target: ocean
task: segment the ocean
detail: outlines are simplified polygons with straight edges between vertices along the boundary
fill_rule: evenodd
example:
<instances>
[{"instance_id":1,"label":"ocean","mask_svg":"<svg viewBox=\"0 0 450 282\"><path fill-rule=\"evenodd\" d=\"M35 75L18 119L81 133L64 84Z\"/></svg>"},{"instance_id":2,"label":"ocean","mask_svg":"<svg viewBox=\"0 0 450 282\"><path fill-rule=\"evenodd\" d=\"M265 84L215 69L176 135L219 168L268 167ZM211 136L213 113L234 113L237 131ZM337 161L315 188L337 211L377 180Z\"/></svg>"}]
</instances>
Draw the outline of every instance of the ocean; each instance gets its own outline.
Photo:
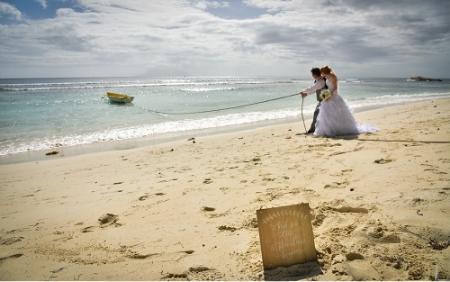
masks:
<instances>
[{"instance_id":1,"label":"ocean","mask_svg":"<svg viewBox=\"0 0 450 282\"><path fill-rule=\"evenodd\" d=\"M127 149L185 138L249 129L284 122L298 121L296 132L304 133L301 112L306 120L311 118L317 103L314 96L308 96L303 102L300 95L291 96L313 84L313 78L279 77L190 77L133 78L84 78L0 79L0 164L35 160L44 158L46 152L56 150L61 152L60 156L81 154L98 151ZM339 92L356 112L412 102L450 98L450 80L446 79L441 82L426 82L408 81L404 78L340 78ZM129 104L111 103L105 95L107 91L135 96L134 101Z\"/></svg>"}]
</instances>

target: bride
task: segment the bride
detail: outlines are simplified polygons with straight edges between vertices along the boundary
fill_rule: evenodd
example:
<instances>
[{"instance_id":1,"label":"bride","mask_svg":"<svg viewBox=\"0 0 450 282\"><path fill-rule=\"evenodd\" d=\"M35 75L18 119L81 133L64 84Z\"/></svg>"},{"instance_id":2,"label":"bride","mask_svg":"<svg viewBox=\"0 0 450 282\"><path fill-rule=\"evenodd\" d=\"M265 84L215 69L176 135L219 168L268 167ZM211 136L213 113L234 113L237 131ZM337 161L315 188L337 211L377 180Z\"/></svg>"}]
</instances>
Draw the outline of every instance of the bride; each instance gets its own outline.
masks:
<instances>
[{"instance_id":1,"label":"bride","mask_svg":"<svg viewBox=\"0 0 450 282\"><path fill-rule=\"evenodd\" d=\"M370 125L366 124L361 125L357 123L353 115L353 111L342 97L338 93L338 79L331 68L325 66L321 68L322 77L323 76L327 78L326 83L331 94L331 95L323 101L320 106L316 124L316 129L314 133L315 136L322 136L329 137L345 135L357 135L362 133L379 131L379 129Z\"/></svg>"}]
</instances>

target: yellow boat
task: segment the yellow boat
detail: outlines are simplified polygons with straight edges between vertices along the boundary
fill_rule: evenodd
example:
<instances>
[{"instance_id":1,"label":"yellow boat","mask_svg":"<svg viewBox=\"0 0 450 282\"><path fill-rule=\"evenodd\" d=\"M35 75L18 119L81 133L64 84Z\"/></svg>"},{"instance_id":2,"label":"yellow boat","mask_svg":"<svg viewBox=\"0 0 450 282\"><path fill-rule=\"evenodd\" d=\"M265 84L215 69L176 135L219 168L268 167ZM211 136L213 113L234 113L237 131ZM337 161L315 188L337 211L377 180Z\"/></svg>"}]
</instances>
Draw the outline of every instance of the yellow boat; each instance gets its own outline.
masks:
<instances>
[{"instance_id":1,"label":"yellow boat","mask_svg":"<svg viewBox=\"0 0 450 282\"><path fill-rule=\"evenodd\" d=\"M133 96L129 96L124 94L120 94L109 92L107 92L106 95L109 99L111 102L122 103L128 103L132 102L134 98Z\"/></svg>"}]
</instances>

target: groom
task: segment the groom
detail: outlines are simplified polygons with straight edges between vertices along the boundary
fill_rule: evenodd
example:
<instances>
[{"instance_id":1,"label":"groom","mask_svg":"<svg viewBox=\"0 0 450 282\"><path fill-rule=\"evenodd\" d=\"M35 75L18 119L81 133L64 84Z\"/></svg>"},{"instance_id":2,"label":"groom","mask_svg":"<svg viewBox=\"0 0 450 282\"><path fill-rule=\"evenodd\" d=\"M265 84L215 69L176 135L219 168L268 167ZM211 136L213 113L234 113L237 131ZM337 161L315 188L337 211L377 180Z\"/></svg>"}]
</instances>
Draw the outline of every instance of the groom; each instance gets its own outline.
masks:
<instances>
[{"instance_id":1,"label":"groom","mask_svg":"<svg viewBox=\"0 0 450 282\"><path fill-rule=\"evenodd\" d=\"M307 88L300 92L300 93L304 99L307 95L314 94L321 91L322 89L326 89L327 87L325 82L325 78L321 77L321 73L319 68L312 68L311 70L312 76L315 80L313 85ZM319 101L314 112L313 120L310 128L307 132L307 134L313 134L315 130L315 124L317 119L318 113L319 115L320 100L317 101Z\"/></svg>"}]
</instances>

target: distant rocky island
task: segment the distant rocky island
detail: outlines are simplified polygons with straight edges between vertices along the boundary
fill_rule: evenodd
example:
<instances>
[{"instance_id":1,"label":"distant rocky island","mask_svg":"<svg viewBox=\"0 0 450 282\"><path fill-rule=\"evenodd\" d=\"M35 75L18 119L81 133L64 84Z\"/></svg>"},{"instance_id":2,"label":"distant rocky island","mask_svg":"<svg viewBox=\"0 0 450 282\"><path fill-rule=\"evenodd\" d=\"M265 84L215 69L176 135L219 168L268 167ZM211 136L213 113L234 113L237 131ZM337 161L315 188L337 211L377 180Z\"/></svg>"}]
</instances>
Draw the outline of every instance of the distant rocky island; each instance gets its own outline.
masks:
<instances>
[{"instance_id":1,"label":"distant rocky island","mask_svg":"<svg viewBox=\"0 0 450 282\"><path fill-rule=\"evenodd\" d=\"M419 76L413 76L406 80L409 81L443 81L440 79L436 79L430 78Z\"/></svg>"}]
</instances>

